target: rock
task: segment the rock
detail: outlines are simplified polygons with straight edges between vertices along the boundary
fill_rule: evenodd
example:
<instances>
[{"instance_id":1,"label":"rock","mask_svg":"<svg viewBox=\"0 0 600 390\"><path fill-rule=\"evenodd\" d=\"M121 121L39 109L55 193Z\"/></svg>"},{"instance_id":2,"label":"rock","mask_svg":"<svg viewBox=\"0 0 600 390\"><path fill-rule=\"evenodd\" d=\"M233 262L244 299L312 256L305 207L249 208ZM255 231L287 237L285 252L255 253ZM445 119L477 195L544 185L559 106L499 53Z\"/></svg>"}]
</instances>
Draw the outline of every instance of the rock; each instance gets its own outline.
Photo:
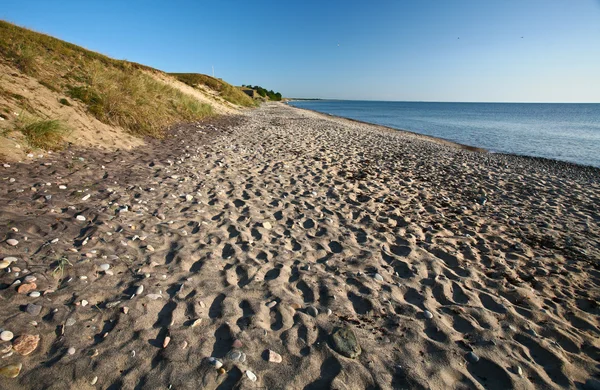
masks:
<instances>
[{"instance_id":1,"label":"rock","mask_svg":"<svg viewBox=\"0 0 600 390\"><path fill-rule=\"evenodd\" d=\"M334 350L344 356L350 358L354 358L358 357L362 353L361 348L354 333L351 328L347 327L343 327L335 330L332 335L332 345Z\"/></svg>"},{"instance_id":2,"label":"rock","mask_svg":"<svg viewBox=\"0 0 600 390\"><path fill-rule=\"evenodd\" d=\"M272 226L270 222L263 222L263 224L262 224L264 228L268 230L272 229Z\"/></svg>"},{"instance_id":3,"label":"rock","mask_svg":"<svg viewBox=\"0 0 600 390\"><path fill-rule=\"evenodd\" d=\"M98 377L97 376L93 376L95 377L91 380L90 384L93 385L95 385L97 383L98 379Z\"/></svg>"},{"instance_id":4,"label":"rock","mask_svg":"<svg viewBox=\"0 0 600 390\"><path fill-rule=\"evenodd\" d=\"M7 378L14 378L18 376L22 368L22 363L18 363L16 364L11 364L0 368L0 376Z\"/></svg>"},{"instance_id":5,"label":"rock","mask_svg":"<svg viewBox=\"0 0 600 390\"><path fill-rule=\"evenodd\" d=\"M21 355L28 355L34 351L37 347L40 339L39 335L35 335L23 334L14 340L12 347L15 352Z\"/></svg>"},{"instance_id":6,"label":"rock","mask_svg":"<svg viewBox=\"0 0 600 390\"><path fill-rule=\"evenodd\" d=\"M473 352L468 352L466 356L467 361L471 362L472 363L476 363L478 362L480 358Z\"/></svg>"},{"instance_id":7,"label":"rock","mask_svg":"<svg viewBox=\"0 0 600 390\"><path fill-rule=\"evenodd\" d=\"M149 299L154 300L161 299L162 297L162 295L158 294L148 294L146 295Z\"/></svg>"},{"instance_id":8,"label":"rock","mask_svg":"<svg viewBox=\"0 0 600 390\"><path fill-rule=\"evenodd\" d=\"M69 327L74 325L76 322L75 318L71 317L67 319L65 323L65 326Z\"/></svg>"},{"instance_id":9,"label":"rock","mask_svg":"<svg viewBox=\"0 0 600 390\"><path fill-rule=\"evenodd\" d=\"M86 194L86 195L82 197L82 201L85 201L89 199L91 195L90 194Z\"/></svg>"},{"instance_id":10,"label":"rock","mask_svg":"<svg viewBox=\"0 0 600 390\"><path fill-rule=\"evenodd\" d=\"M69 349L68 347L67 353L70 355L74 355L76 351L74 347L70 347Z\"/></svg>"},{"instance_id":11,"label":"rock","mask_svg":"<svg viewBox=\"0 0 600 390\"><path fill-rule=\"evenodd\" d=\"M12 344L9 342L4 342L0 343L0 354L4 354L9 353L12 349Z\"/></svg>"},{"instance_id":12,"label":"rock","mask_svg":"<svg viewBox=\"0 0 600 390\"><path fill-rule=\"evenodd\" d=\"M317 308L313 306L309 306L306 310L306 313L314 317L317 317L319 313L319 312Z\"/></svg>"},{"instance_id":13,"label":"rock","mask_svg":"<svg viewBox=\"0 0 600 390\"><path fill-rule=\"evenodd\" d=\"M430 311L426 310L423 313L424 317L427 319L431 319L433 318L433 314Z\"/></svg>"},{"instance_id":14,"label":"rock","mask_svg":"<svg viewBox=\"0 0 600 390\"><path fill-rule=\"evenodd\" d=\"M186 198L186 201L191 202L194 198L193 196L188 194L185 198Z\"/></svg>"},{"instance_id":15,"label":"rock","mask_svg":"<svg viewBox=\"0 0 600 390\"><path fill-rule=\"evenodd\" d=\"M215 367L217 369L221 368L223 365L223 363L219 360L218 359L213 357L209 357L208 359L209 363Z\"/></svg>"},{"instance_id":16,"label":"rock","mask_svg":"<svg viewBox=\"0 0 600 390\"><path fill-rule=\"evenodd\" d=\"M0 269L4 269L10 266L11 262L10 262L6 260L2 260L1 262L0 260Z\"/></svg>"},{"instance_id":17,"label":"rock","mask_svg":"<svg viewBox=\"0 0 600 390\"><path fill-rule=\"evenodd\" d=\"M122 311L124 314L128 314L129 310L129 309L128 307L124 307L123 306Z\"/></svg>"},{"instance_id":18,"label":"rock","mask_svg":"<svg viewBox=\"0 0 600 390\"><path fill-rule=\"evenodd\" d=\"M142 294L144 290L144 286L142 285L141 285L136 288L135 294L138 295Z\"/></svg>"},{"instance_id":19,"label":"rock","mask_svg":"<svg viewBox=\"0 0 600 390\"><path fill-rule=\"evenodd\" d=\"M256 376L252 371L248 370L246 370L245 373L248 378L253 382L257 381L257 377Z\"/></svg>"},{"instance_id":20,"label":"rock","mask_svg":"<svg viewBox=\"0 0 600 390\"><path fill-rule=\"evenodd\" d=\"M15 246L18 245L19 241L15 239L10 239L6 240L6 243L11 246Z\"/></svg>"},{"instance_id":21,"label":"rock","mask_svg":"<svg viewBox=\"0 0 600 390\"><path fill-rule=\"evenodd\" d=\"M384 281L383 277L379 273L375 273L374 275L374 279L378 281Z\"/></svg>"},{"instance_id":22,"label":"rock","mask_svg":"<svg viewBox=\"0 0 600 390\"><path fill-rule=\"evenodd\" d=\"M81 306L85 307L86 306L90 303L88 301L84 299L84 300L81 301Z\"/></svg>"},{"instance_id":23,"label":"rock","mask_svg":"<svg viewBox=\"0 0 600 390\"><path fill-rule=\"evenodd\" d=\"M67 188L67 186L63 185L59 185L59 187L58 188L62 190L68 189Z\"/></svg>"},{"instance_id":24,"label":"rock","mask_svg":"<svg viewBox=\"0 0 600 390\"><path fill-rule=\"evenodd\" d=\"M25 283L18 286L17 291L20 294L26 294L36 289L37 287L38 286L34 283Z\"/></svg>"},{"instance_id":25,"label":"rock","mask_svg":"<svg viewBox=\"0 0 600 390\"><path fill-rule=\"evenodd\" d=\"M29 293L29 297L36 298L41 296L41 293L38 291L31 291L33 292Z\"/></svg>"},{"instance_id":26,"label":"rock","mask_svg":"<svg viewBox=\"0 0 600 390\"><path fill-rule=\"evenodd\" d=\"M268 303L265 305L269 308L272 308L277 305L277 301L272 301Z\"/></svg>"},{"instance_id":27,"label":"rock","mask_svg":"<svg viewBox=\"0 0 600 390\"><path fill-rule=\"evenodd\" d=\"M31 315L36 316L40 314L42 309L42 307L41 305L31 304L31 303L26 306L26 312L30 314Z\"/></svg>"},{"instance_id":28,"label":"rock","mask_svg":"<svg viewBox=\"0 0 600 390\"><path fill-rule=\"evenodd\" d=\"M9 341L13 339L14 335L11 331L5 330L0 333L0 340L5 341Z\"/></svg>"},{"instance_id":29,"label":"rock","mask_svg":"<svg viewBox=\"0 0 600 390\"><path fill-rule=\"evenodd\" d=\"M202 320L201 318L197 318L199 319L195 319L190 325L191 328L194 328L201 324Z\"/></svg>"},{"instance_id":30,"label":"rock","mask_svg":"<svg viewBox=\"0 0 600 390\"><path fill-rule=\"evenodd\" d=\"M102 263L99 267L101 271L106 271L110 269L110 264L104 263L103 265Z\"/></svg>"},{"instance_id":31,"label":"rock","mask_svg":"<svg viewBox=\"0 0 600 390\"><path fill-rule=\"evenodd\" d=\"M246 361L246 354L238 350L231 350L226 354L225 358L229 360L242 363Z\"/></svg>"},{"instance_id":32,"label":"rock","mask_svg":"<svg viewBox=\"0 0 600 390\"><path fill-rule=\"evenodd\" d=\"M282 358L281 355L274 351L270 350L268 350L268 361L271 362L276 363L280 363L282 362Z\"/></svg>"},{"instance_id":33,"label":"rock","mask_svg":"<svg viewBox=\"0 0 600 390\"><path fill-rule=\"evenodd\" d=\"M164 339L163 344L162 343L163 348L166 348L169 344L171 339L170 336L166 336Z\"/></svg>"},{"instance_id":34,"label":"rock","mask_svg":"<svg viewBox=\"0 0 600 390\"><path fill-rule=\"evenodd\" d=\"M85 216L81 215L77 215L76 218L79 221L84 221L86 220Z\"/></svg>"},{"instance_id":35,"label":"rock","mask_svg":"<svg viewBox=\"0 0 600 390\"><path fill-rule=\"evenodd\" d=\"M33 275L29 275L24 278L24 282L28 283L32 283L36 281L37 279L38 278Z\"/></svg>"},{"instance_id":36,"label":"rock","mask_svg":"<svg viewBox=\"0 0 600 390\"><path fill-rule=\"evenodd\" d=\"M521 377L523 376L523 371L521 367L521 366L516 365L514 368L514 372Z\"/></svg>"},{"instance_id":37,"label":"rock","mask_svg":"<svg viewBox=\"0 0 600 390\"><path fill-rule=\"evenodd\" d=\"M12 257L8 256L10 257L6 257L2 260L9 262L9 263L16 262L19 260L15 257Z\"/></svg>"},{"instance_id":38,"label":"rock","mask_svg":"<svg viewBox=\"0 0 600 390\"><path fill-rule=\"evenodd\" d=\"M233 348L240 348L244 345L243 344L239 339L235 339L232 345Z\"/></svg>"}]
</instances>

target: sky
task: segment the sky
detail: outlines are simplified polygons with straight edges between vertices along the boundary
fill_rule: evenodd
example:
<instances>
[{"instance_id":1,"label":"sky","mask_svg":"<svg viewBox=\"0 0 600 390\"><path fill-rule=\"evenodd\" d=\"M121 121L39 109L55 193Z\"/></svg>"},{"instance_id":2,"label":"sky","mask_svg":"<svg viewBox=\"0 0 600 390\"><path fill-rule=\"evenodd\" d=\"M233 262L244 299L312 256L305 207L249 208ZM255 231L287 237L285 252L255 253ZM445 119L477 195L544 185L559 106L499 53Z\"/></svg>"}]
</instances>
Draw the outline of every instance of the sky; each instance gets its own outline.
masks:
<instances>
[{"instance_id":1,"label":"sky","mask_svg":"<svg viewBox=\"0 0 600 390\"><path fill-rule=\"evenodd\" d=\"M2 0L0 18L24 27L48 34L115 58L137 62L169 72L192 72L213 74L229 83L258 85L281 92L284 96L364 100L492 102L600 102L600 0L273 0L172 0L168 1L148 0Z\"/></svg>"}]
</instances>

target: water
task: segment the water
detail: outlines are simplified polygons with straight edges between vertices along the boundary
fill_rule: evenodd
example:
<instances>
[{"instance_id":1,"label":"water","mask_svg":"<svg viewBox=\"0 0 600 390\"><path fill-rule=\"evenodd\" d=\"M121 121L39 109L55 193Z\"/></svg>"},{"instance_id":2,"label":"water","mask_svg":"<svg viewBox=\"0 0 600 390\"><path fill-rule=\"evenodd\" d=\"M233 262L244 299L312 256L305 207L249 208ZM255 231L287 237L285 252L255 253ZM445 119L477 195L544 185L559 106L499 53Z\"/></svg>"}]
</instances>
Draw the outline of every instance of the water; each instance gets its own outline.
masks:
<instances>
[{"instance_id":1,"label":"water","mask_svg":"<svg viewBox=\"0 0 600 390\"><path fill-rule=\"evenodd\" d=\"M445 139L467 145L484 148L490 151L541 157L600 167L600 104L533 104L511 103L444 103L410 102L348 101L318 100L320 101L294 101L289 103L293 106L405 130Z\"/></svg>"}]
</instances>

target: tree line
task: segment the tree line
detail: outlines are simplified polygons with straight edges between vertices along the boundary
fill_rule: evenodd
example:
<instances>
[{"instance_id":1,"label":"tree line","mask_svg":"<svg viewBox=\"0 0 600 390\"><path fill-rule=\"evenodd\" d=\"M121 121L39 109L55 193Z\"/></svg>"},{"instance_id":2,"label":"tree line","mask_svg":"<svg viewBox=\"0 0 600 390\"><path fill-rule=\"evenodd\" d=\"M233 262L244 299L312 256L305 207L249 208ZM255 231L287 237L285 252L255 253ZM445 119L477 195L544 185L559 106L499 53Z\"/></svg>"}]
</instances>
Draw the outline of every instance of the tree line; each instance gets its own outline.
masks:
<instances>
[{"instance_id":1,"label":"tree line","mask_svg":"<svg viewBox=\"0 0 600 390\"><path fill-rule=\"evenodd\" d=\"M275 92L272 90L268 90L262 87L258 86L246 85L242 85L242 87L249 88L255 90L259 95L263 97L267 97L271 100L275 101L279 101L283 98L282 97L281 93L277 92Z\"/></svg>"}]
</instances>

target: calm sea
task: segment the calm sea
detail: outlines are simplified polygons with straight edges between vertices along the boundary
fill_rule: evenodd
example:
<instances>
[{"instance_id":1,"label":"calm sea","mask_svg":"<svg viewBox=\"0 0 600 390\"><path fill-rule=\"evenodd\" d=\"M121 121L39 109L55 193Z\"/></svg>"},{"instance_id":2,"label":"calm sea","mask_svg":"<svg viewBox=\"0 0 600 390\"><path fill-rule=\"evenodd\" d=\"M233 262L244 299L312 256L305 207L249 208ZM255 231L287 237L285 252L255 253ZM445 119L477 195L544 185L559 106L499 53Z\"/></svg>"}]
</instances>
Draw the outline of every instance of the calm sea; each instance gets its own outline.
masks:
<instances>
[{"instance_id":1,"label":"calm sea","mask_svg":"<svg viewBox=\"0 0 600 390\"><path fill-rule=\"evenodd\" d=\"M292 101L291 105L330 114L382 125L398 129L403 129L468 145L485 148L490 151L549 158L600 167L600 104L542 104L502 103L445 103L318 100L320 101Z\"/></svg>"}]
</instances>

